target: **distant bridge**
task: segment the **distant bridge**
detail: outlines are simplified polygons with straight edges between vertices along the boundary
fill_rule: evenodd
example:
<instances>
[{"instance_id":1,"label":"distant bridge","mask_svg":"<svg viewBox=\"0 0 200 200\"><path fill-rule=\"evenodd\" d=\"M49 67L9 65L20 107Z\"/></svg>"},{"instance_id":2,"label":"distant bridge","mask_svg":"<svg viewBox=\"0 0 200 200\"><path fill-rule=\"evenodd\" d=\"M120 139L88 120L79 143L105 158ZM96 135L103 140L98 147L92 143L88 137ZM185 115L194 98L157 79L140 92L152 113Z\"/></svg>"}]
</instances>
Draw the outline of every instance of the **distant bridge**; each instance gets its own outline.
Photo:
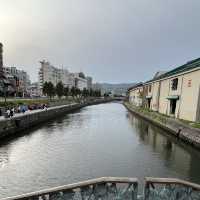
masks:
<instances>
[{"instance_id":1,"label":"distant bridge","mask_svg":"<svg viewBox=\"0 0 200 200\"><path fill-rule=\"evenodd\" d=\"M113 97L114 100L119 101L123 101L127 98L125 97Z\"/></svg>"}]
</instances>

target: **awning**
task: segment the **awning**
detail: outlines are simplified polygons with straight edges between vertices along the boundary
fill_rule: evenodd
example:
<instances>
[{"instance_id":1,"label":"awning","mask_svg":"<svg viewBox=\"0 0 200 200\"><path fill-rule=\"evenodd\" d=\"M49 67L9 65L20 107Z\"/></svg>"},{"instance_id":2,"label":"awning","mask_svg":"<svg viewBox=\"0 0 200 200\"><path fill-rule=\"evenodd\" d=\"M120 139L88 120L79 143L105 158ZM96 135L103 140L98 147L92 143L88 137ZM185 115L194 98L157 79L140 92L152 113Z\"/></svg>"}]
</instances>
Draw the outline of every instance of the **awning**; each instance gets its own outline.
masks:
<instances>
[{"instance_id":1,"label":"awning","mask_svg":"<svg viewBox=\"0 0 200 200\"><path fill-rule=\"evenodd\" d=\"M170 100L172 99L177 100L179 99L179 95L170 95L172 96L168 96L167 99Z\"/></svg>"},{"instance_id":2,"label":"awning","mask_svg":"<svg viewBox=\"0 0 200 200\"><path fill-rule=\"evenodd\" d=\"M151 96L146 96L146 99L151 99L153 97Z\"/></svg>"}]
</instances>

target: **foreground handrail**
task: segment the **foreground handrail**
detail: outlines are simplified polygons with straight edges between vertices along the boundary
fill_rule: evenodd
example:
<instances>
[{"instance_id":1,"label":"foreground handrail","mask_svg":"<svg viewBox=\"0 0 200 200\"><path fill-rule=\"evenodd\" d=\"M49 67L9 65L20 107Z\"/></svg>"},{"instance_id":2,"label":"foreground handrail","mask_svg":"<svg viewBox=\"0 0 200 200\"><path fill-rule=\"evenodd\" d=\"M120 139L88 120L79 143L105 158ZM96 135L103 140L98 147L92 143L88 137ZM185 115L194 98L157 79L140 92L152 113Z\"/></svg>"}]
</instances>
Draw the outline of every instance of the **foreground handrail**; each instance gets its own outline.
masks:
<instances>
[{"instance_id":1,"label":"foreground handrail","mask_svg":"<svg viewBox=\"0 0 200 200\"><path fill-rule=\"evenodd\" d=\"M144 195L138 195L138 178L116 177L102 177L98 178L80 182L52 188L29 193L11 197L4 198L1 200L56 200L67 199L65 200L80 199L84 200L87 199L96 199L107 200L111 199L130 200L163 200L174 199L178 200L185 199L200 199L200 185L186 181L174 178L160 178L146 177L145 180Z\"/></svg>"},{"instance_id":2,"label":"foreground handrail","mask_svg":"<svg viewBox=\"0 0 200 200\"><path fill-rule=\"evenodd\" d=\"M190 187L197 190L200 190L200 185L194 183L188 182L190 181L185 181L180 179L172 178L160 178L146 177L145 180L145 185L152 184L163 184L161 185L166 184L164 185L168 184L172 184L181 185L188 187Z\"/></svg>"},{"instance_id":3,"label":"foreground handrail","mask_svg":"<svg viewBox=\"0 0 200 200\"><path fill-rule=\"evenodd\" d=\"M165 200L172 199L176 200L189 199L200 199L200 185L186 181L174 178L156 178L148 177L146 178L145 179L145 184L144 195L143 199L146 200Z\"/></svg>"},{"instance_id":4,"label":"foreground handrail","mask_svg":"<svg viewBox=\"0 0 200 200\"><path fill-rule=\"evenodd\" d=\"M15 196L3 198L3 199L0 200L12 200L25 199L32 198L38 196L43 196L48 194L52 194L56 192L62 191L66 191L75 189L87 187L87 186L100 184L107 183L119 183L124 184L122 183L136 184L136 185L138 184L138 180L137 178L119 177L102 177L100 178L92 179L85 181L75 183L61 186L56 187L48 189L41 190L36 192L33 192Z\"/></svg>"}]
</instances>

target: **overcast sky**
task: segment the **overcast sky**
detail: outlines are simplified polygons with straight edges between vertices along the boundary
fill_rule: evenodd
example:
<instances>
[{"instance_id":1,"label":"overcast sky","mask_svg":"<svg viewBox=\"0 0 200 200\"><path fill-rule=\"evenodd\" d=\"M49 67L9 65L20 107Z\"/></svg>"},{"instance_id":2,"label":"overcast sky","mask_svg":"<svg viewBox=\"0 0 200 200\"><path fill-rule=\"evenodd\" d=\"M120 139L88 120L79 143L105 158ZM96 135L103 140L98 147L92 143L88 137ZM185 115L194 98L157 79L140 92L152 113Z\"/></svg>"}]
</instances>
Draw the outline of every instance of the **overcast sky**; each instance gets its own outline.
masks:
<instances>
[{"instance_id":1,"label":"overcast sky","mask_svg":"<svg viewBox=\"0 0 200 200\"><path fill-rule=\"evenodd\" d=\"M200 0L0 0L0 40L4 45L4 64L8 66L17 66L27 71L30 75L32 80L36 82L38 75L39 61L43 59L48 59L55 67L65 67L72 71L82 71L93 77L95 81L102 82L129 82L144 81L150 79L157 70L168 70L189 60L200 57Z\"/></svg>"}]
</instances>

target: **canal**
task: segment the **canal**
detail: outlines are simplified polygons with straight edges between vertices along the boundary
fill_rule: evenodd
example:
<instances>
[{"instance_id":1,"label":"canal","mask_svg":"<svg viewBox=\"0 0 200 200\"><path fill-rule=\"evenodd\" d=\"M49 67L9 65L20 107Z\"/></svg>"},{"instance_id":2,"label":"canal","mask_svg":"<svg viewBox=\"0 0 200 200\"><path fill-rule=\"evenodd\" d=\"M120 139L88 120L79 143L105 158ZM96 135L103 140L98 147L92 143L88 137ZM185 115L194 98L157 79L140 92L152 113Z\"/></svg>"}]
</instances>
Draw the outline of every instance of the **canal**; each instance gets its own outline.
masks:
<instances>
[{"instance_id":1,"label":"canal","mask_svg":"<svg viewBox=\"0 0 200 200\"><path fill-rule=\"evenodd\" d=\"M136 117L132 114L120 103L109 103L86 107L80 110L62 117L31 130L22 136L16 138L1 142L0 147L0 198L47 188L103 176L119 176L138 177L141 182L145 176L164 177L175 177L200 183L200 156L199 152L181 143L176 139L168 135L163 131L156 127Z\"/></svg>"}]
</instances>

